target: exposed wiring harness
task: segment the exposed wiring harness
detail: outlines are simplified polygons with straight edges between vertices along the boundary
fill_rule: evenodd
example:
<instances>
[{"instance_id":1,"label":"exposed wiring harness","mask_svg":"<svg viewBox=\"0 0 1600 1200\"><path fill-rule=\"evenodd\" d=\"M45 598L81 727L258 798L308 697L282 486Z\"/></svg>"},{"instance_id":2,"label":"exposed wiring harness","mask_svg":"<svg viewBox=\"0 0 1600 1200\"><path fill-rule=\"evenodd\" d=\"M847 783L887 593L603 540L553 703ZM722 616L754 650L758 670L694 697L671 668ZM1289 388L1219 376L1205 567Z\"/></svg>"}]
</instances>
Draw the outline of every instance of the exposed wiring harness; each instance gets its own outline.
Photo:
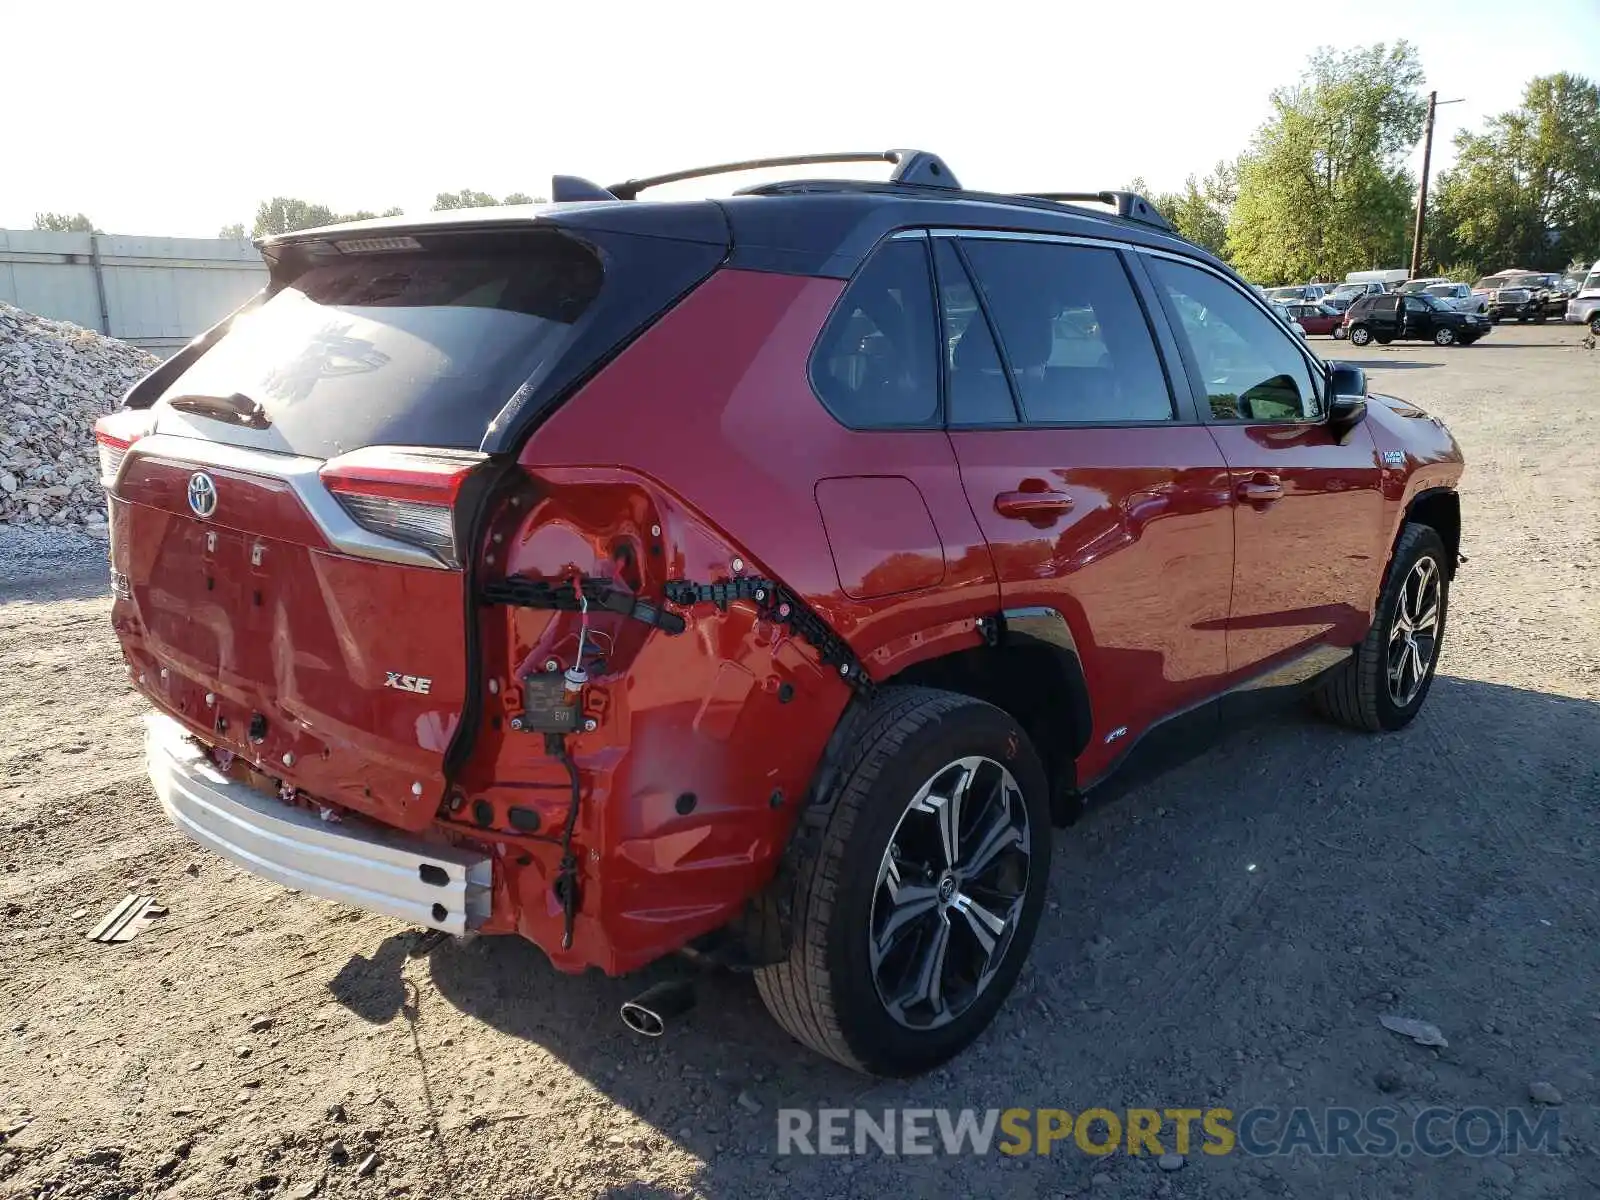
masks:
<instances>
[{"instance_id":1,"label":"exposed wiring harness","mask_svg":"<svg viewBox=\"0 0 1600 1200\"><path fill-rule=\"evenodd\" d=\"M571 791L568 810L560 841L561 854L554 890L563 912L562 949L571 949L578 899L577 872L578 860L572 849L572 841L581 801L581 784L577 767L568 751L563 735L546 733L546 750L563 763L570 781Z\"/></svg>"}]
</instances>

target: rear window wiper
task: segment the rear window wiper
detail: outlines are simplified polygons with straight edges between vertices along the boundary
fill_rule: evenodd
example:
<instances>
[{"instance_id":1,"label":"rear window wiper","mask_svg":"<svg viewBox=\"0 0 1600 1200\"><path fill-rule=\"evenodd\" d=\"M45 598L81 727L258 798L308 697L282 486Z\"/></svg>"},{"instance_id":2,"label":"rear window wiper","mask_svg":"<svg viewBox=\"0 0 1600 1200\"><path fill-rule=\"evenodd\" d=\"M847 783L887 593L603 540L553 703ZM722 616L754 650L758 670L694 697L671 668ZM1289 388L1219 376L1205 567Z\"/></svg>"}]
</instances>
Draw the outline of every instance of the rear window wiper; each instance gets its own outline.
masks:
<instances>
[{"instance_id":1,"label":"rear window wiper","mask_svg":"<svg viewBox=\"0 0 1600 1200\"><path fill-rule=\"evenodd\" d=\"M268 429L272 423L265 410L259 402L241 393L234 393L227 396L188 394L178 396L166 401L166 406L176 411L196 414L252 429Z\"/></svg>"}]
</instances>

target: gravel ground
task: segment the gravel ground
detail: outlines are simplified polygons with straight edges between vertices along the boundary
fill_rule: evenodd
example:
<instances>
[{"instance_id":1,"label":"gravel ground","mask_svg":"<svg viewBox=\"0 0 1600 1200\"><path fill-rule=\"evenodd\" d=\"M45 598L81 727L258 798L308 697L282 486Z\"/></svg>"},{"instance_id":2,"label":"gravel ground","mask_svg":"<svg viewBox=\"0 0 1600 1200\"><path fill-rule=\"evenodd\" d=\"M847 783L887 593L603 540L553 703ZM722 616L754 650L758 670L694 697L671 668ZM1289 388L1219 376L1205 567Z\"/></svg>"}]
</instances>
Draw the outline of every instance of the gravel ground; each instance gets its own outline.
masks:
<instances>
[{"instance_id":1,"label":"gravel ground","mask_svg":"<svg viewBox=\"0 0 1600 1200\"><path fill-rule=\"evenodd\" d=\"M559 978L531 945L496 938L453 943L414 959L412 930L259 882L186 843L160 818L140 766L139 703L126 689L107 622L101 547L49 561L0 542L0 660L5 674L0 760L0 1195L37 1197L438 1196L826 1196L1363 1197L1592 1196L1600 1194L1600 958L1600 555L1599 354L1579 350L1576 328L1503 328L1471 349L1317 347L1367 364L1374 387L1416 400L1450 424L1467 451L1464 552L1440 676L1422 717L1402 735L1368 738L1332 728L1297 710L1234 733L1211 753L1123 797L1058 835L1049 912L1022 983L991 1031L966 1055L927 1080L874 1084L807 1055L773 1028L747 978L708 978L697 1010L656 1043L626 1034L614 1014L641 981ZM1559 1152L1508 1157L1191 1157L1170 1173L1146 1157L1093 1158L1066 1147L1047 1157L778 1157L778 1107L1321 1107L1525 1106L1536 1080L1561 1093ZM128 891L157 894L171 913L132 943L103 947L83 934ZM1441 1028L1449 1047L1425 1048L1381 1028L1380 1013L1419 1017Z\"/></svg>"}]
</instances>

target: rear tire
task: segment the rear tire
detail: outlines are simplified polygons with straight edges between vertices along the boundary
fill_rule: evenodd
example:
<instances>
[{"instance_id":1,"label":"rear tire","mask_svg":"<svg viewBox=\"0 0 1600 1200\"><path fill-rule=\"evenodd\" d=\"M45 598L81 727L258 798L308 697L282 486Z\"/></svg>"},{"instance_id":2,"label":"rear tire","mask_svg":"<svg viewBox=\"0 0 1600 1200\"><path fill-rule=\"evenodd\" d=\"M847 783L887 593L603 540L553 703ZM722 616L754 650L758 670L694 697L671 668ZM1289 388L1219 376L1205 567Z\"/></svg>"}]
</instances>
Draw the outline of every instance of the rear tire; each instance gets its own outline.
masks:
<instances>
[{"instance_id":1,"label":"rear tire","mask_svg":"<svg viewBox=\"0 0 1600 1200\"><path fill-rule=\"evenodd\" d=\"M1330 332L1332 337L1336 340L1342 340L1347 336L1343 326L1335 326Z\"/></svg>"},{"instance_id":2,"label":"rear tire","mask_svg":"<svg viewBox=\"0 0 1600 1200\"><path fill-rule=\"evenodd\" d=\"M1353 728L1374 732L1399 730L1417 716L1431 688L1445 631L1449 583L1445 546L1437 531L1426 525L1408 521L1397 542L1371 629L1352 657L1340 666L1313 694L1313 703L1323 715Z\"/></svg>"},{"instance_id":3,"label":"rear tire","mask_svg":"<svg viewBox=\"0 0 1600 1200\"><path fill-rule=\"evenodd\" d=\"M1600 313L1596 313L1590 320L1589 327L1591 334L1600 338Z\"/></svg>"},{"instance_id":4,"label":"rear tire","mask_svg":"<svg viewBox=\"0 0 1600 1200\"><path fill-rule=\"evenodd\" d=\"M1441 327L1435 331L1433 339L1435 344L1442 347L1446 347L1455 343L1457 339L1453 330L1448 327Z\"/></svg>"},{"instance_id":5,"label":"rear tire","mask_svg":"<svg viewBox=\"0 0 1600 1200\"><path fill-rule=\"evenodd\" d=\"M817 839L797 873L791 949L787 961L756 970L757 988L774 1019L797 1040L846 1066L874 1075L907 1076L927 1071L958 1053L984 1031L1016 981L1037 927L1048 881L1051 825L1045 772L1027 736L1006 712L969 697L936 689L889 687L859 716L827 793L816 797L795 836Z\"/></svg>"},{"instance_id":6,"label":"rear tire","mask_svg":"<svg viewBox=\"0 0 1600 1200\"><path fill-rule=\"evenodd\" d=\"M1373 339L1373 334L1367 326L1358 324L1351 327L1349 331L1349 340L1353 346L1367 346Z\"/></svg>"},{"instance_id":7,"label":"rear tire","mask_svg":"<svg viewBox=\"0 0 1600 1200\"><path fill-rule=\"evenodd\" d=\"M1393 342L1395 336L1388 334L1376 334L1374 336L1379 345L1387 346Z\"/></svg>"}]
</instances>

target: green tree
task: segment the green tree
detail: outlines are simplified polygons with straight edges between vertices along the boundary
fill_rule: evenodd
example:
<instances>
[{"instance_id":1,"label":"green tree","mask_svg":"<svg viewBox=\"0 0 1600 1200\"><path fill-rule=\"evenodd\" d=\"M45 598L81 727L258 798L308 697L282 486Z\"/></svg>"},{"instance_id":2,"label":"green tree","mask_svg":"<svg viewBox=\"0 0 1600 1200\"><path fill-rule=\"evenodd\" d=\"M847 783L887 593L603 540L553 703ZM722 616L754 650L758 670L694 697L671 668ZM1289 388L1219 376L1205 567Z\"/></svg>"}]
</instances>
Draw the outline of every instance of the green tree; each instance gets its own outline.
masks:
<instances>
[{"instance_id":1,"label":"green tree","mask_svg":"<svg viewBox=\"0 0 1600 1200\"><path fill-rule=\"evenodd\" d=\"M339 219L328 207L289 197L275 197L261 203L258 207L252 230L254 237L271 236L336 223Z\"/></svg>"},{"instance_id":2,"label":"green tree","mask_svg":"<svg viewBox=\"0 0 1600 1200\"><path fill-rule=\"evenodd\" d=\"M442 192L437 194L432 209L437 211L505 205L516 205L544 203L546 199L519 192L510 193L502 200L498 200L491 194L470 189L463 189L457 192Z\"/></svg>"},{"instance_id":3,"label":"green tree","mask_svg":"<svg viewBox=\"0 0 1600 1200\"><path fill-rule=\"evenodd\" d=\"M352 213L338 214L326 206L288 197L275 197L258 205L251 236L263 237L339 223L376 218L379 214L370 210L358 210ZM403 210L396 207L384 211L383 216L403 215Z\"/></svg>"},{"instance_id":4,"label":"green tree","mask_svg":"<svg viewBox=\"0 0 1600 1200\"><path fill-rule=\"evenodd\" d=\"M1341 53L1325 49L1314 54L1299 84L1272 93L1273 113L1238 164L1236 201L1227 219L1226 249L1237 269L1256 282L1266 284L1303 281L1313 276L1336 279L1351 270L1402 264L1406 256L1415 182L1403 163L1420 134L1426 106L1418 94L1424 76L1414 47L1401 40L1390 47L1381 43Z\"/></svg>"},{"instance_id":5,"label":"green tree","mask_svg":"<svg viewBox=\"0 0 1600 1200\"><path fill-rule=\"evenodd\" d=\"M102 233L84 213L71 214L51 212L35 213L33 228L38 231L63 232L85 232Z\"/></svg>"},{"instance_id":6,"label":"green tree","mask_svg":"<svg viewBox=\"0 0 1600 1200\"><path fill-rule=\"evenodd\" d=\"M1123 189L1144 195L1181 236L1219 256L1224 255L1228 215L1237 199L1237 174L1235 164L1219 161L1213 171L1200 180L1192 172L1186 179L1182 191L1170 193L1152 193L1143 177L1137 176Z\"/></svg>"},{"instance_id":7,"label":"green tree","mask_svg":"<svg viewBox=\"0 0 1600 1200\"><path fill-rule=\"evenodd\" d=\"M217 236L224 239L242 239L247 236L243 222L235 222L221 228Z\"/></svg>"},{"instance_id":8,"label":"green tree","mask_svg":"<svg viewBox=\"0 0 1600 1200\"><path fill-rule=\"evenodd\" d=\"M464 188L457 192L442 192L437 194L433 206L434 211L450 210L494 206L500 202L487 193Z\"/></svg>"},{"instance_id":9,"label":"green tree","mask_svg":"<svg viewBox=\"0 0 1600 1200\"><path fill-rule=\"evenodd\" d=\"M1521 106L1489 120L1481 132L1463 131L1456 136L1457 162L1439 178L1429 224L1428 254L1431 260L1468 262L1480 273L1516 266L1536 270L1558 270L1571 259L1592 262L1600 255L1600 87L1583 76L1562 73L1534 78L1526 85Z\"/></svg>"}]
</instances>

